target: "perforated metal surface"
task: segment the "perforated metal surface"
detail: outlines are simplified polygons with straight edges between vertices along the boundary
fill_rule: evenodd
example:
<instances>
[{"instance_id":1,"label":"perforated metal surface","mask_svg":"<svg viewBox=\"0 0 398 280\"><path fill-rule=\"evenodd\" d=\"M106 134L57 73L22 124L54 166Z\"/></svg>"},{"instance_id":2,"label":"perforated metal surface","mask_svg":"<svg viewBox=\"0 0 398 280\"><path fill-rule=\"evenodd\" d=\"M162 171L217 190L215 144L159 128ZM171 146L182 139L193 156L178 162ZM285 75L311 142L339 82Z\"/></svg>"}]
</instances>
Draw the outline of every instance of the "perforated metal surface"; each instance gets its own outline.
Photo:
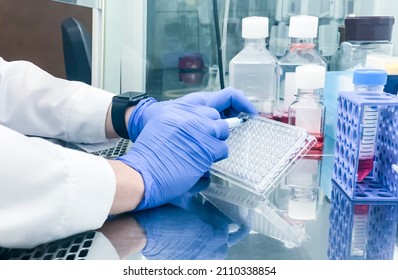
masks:
<instances>
[{"instance_id":1,"label":"perforated metal surface","mask_svg":"<svg viewBox=\"0 0 398 280\"><path fill-rule=\"evenodd\" d=\"M125 139L121 138L115 146L108 149L103 150L96 152L92 153L94 154L108 159L114 159L125 154L128 150L129 146L131 143L132 142L128 139Z\"/></svg>"},{"instance_id":2,"label":"perforated metal surface","mask_svg":"<svg viewBox=\"0 0 398 280\"><path fill-rule=\"evenodd\" d=\"M86 259L95 236L97 232L91 231L89 232L83 233L69 237L68 238L44 244L28 250L24 249L10 249L0 248L0 259L21 260L82 260Z\"/></svg>"},{"instance_id":3,"label":"perforated metal surface","mask_svg":"<svg viewBox=\"0 0 398 280\"><path fill-rule=\"evenodd\" d=\"M227 140L230 153L228 158L212 165L211 171L214 175L224 179L249 190L267 197L275 188L277 184L298 161L315 143L316 139L308 134L306 130L262 117L256 116L249 119L245 122L231 131L230 136Z\"/></svg>"},{"instance_id":4,"label":"perforated metal surface","mask_svg":"<svg viewBox=\"0 0 398 280\"><path fill-rule=\"evenodd\" d=\"M398 191L397 187L398 175L393 172L391 167L398 159L398 136L396 127L398 126L398 99L394 96L381 93L363 93L362 95L351 92L339 93L338 104L338 113L334 161L333 170L333 178L336 182L352 200L384 200L389 201L398 199ZM376 141L375 152L374 171L363 182L363 184L357 184L358 178L359 152L361 137L363 130L361 123L365 106L374 106L378 107L380 116Z\"/></svg>"},{"instance_id":5,"label":"perforated metal surface","mask_svg":"<svg viewBox=\"0 0 398 280\"><path fill-rule=\"evenodd\" d=\"M394 250L397 228L397 204L393 202L370 201L366 202L353 202L342 189L334 181L332 182L331 205L329 219L329 238L328 257L331 259L392 259L394 255Z\"/></svg>"}]
</instances>

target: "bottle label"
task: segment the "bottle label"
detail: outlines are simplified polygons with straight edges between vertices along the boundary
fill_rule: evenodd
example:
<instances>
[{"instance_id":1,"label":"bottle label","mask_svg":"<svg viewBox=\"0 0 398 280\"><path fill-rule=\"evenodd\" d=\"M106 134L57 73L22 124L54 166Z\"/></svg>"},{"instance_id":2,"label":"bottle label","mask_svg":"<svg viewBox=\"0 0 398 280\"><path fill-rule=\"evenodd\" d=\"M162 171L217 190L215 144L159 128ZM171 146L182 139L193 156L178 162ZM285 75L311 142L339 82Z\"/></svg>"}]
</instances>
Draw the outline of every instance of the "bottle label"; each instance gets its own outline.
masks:
<instances>
[{"instance_id":1,"label":"bottle label","mask_svg":"<svg viewBox=\"0 0 398 280\"><path fill-rule=\"evenodd\" d=\"M360 146L360 159L364 159L373 158L374 152L374 146L376 139L378 119L379 115L377 107L364 106L364 112L362 126L363 124L363 128Z\"/></svg>"},{"instance_id":2,"label":"bottle label","mask_svg":"<svg viewBox=\"0 0 398 280\"><path fill-rule=\"evenodd\" d=\"M287 72L285 73L284 90L284 110L287 111L288 111L289 106L295 101L295 96L297 92L296 81L296 76L295 72Z\"/></svg>"},{"instance_id":3,"label":"bottle label","mask_svg":"<svg viewBox=\"0 0 398 280\"><path fill-rule=\"evenodd\" d=\"M362 257L366 254L365 253L367 242L367 233L368 217L367 213L363 214L354 214L353 219L352 239L351 246L351 255L353 256Z\"/></svg>"},{"instance_id":4,"label":"bottle label","mask_svg":"<svg viewBox=\"0 0 398 280\"><path fill-rule=\"evenodd\" d=\"M301 127L305 129L310 133L312 134L316 134L321 133L322 110L323 109L318 107L314 108L310 108L306 107L307 108L296 108L295 125Z\"/></svg>"},{"instance_id":5,"label":"bottle label","mask_svg":"<svg viewBox=\"0 0 398 280\"><path fill-rule=\"evenodd\" d=\"M319 182L320 160L314 159L310 159L302 158L296 165L292 170L286 177L286 184L291 185L305 187L319 187Z\"/></svg>"}]
</instances>

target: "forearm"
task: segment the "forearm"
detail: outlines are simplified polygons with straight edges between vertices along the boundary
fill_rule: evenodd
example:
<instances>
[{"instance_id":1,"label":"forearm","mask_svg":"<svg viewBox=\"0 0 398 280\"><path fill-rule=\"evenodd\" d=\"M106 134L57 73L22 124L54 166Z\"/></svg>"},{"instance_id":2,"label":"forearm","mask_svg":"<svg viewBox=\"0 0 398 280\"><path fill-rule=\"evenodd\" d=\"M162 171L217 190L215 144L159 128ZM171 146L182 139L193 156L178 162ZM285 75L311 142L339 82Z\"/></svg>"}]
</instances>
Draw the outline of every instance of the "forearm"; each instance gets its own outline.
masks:
<instances>
[{"instance_id":1,"label":"forearm","mask_svg":"<svg viewBox=\"0 0 398 280\"><path fill-rule=\"evenodd\" d=\"M12 130L0 125L1 144L0 149L1 158L0 163L0 176L1 180L0 191L0 247L15 247L26 248L89 230L99 228L109 215L115 195L116 187L116 177L114 171L105 159L92 155L59 146L42 139L31 137L27 137ZM18 147L18 152L11 148L9 147Z\"/></svg>"},{"instance_id":2,"label":"forearm","mask_svg":"<svg viewBox=\"0 0 398 280\"><path fill-rule=\"evenodd\" d=\"M105 224L98 230L106 236L112 244L121 259L125 259L133 254L135 254L143 249L147 243L145 231L134 218L130 215L126 216L122 216L106 221Z\"/></svg>"},{"instance_id":3,"label":"forearm","mask_svg":"<svg viewBox=\"0 0 398 280\"><path fill-rule=\"evenodd\" d=\"M144 183L140 173L139 173L129 166L120 161L116 160L108 160L114 172L116 181L116 191L111 209L109 214L117 214L133 210L136 208L143 198L144 194Z\"/></svg>"},{"instance_id":4,"label":"forearm","mask_svg":"<svg viewBox=\"0 0 398 280\"><path fill-rule=\"evenodd\" d=\"M69 81L57 78L44 71L31 63L24 61L7 62L0 58L0 123L23 134L56 138L75 143L100 143L106 141L105 128L106 113L114 94L79 82Z\"/></svg>"},{"instance_id":5,"label":"forearm","mask_svg":"<svg viewBox=\"0 0 398 280\"><path fill-rule=\"evenodd\" d=\"M108 108L107 115L106 114L105 130L106 136L108 139L119 138L114 129L112 122L112 117L111 112L112 108L112 104L110 104ZM131 115L132 111L134 110L135 106L134 106L127 108L125 115L125 124L127 124Z\"/></svg>"}]
</instances>

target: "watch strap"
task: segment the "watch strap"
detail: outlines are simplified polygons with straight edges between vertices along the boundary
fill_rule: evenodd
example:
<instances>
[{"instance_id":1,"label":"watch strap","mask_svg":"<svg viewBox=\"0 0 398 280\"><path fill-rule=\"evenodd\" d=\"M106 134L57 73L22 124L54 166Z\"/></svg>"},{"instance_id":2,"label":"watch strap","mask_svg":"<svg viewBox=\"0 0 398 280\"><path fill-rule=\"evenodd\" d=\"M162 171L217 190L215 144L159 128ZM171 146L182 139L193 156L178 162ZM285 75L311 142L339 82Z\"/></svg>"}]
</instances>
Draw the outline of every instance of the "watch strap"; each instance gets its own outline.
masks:
<instances>
[{"instance_id":1,"label":"watch strap","mask_svg":"<svg viewBox=\"0 0 398 280\"><path fill-rule=\"evenodd\" d=\"M129 135L126 124L125 119L125 113L128 107L134 106L138 104L141 100L147 97L146 93L132 98L118 96L118 95L114 96L112 100L112 105L111 114L112 124L116 134L122 138L129 139Z\"/></svg>"}]
</instances>

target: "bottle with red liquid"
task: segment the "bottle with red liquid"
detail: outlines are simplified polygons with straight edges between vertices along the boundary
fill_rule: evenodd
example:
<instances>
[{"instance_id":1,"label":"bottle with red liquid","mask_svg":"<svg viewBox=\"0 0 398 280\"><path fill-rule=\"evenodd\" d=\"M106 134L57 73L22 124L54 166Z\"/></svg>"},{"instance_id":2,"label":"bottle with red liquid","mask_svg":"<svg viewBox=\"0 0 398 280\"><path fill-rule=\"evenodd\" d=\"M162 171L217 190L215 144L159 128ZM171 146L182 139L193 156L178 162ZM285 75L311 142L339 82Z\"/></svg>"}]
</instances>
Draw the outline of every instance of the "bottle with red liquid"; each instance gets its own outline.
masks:
<instances>
[{"instance_id":1,"label":"bottle with red liquid","mask_svg":"<svg viewBox=\"0 0 398 280\"><path fill-rule=\"evenodd\" d=\"M282 72L280 77L279 94L280 103L275 114L276 118L279 117L279 120L286 123L288 120L288 110L290 105L294 102L297 91L295 72L296 67L302 65L320 65L326 67L326 61L317 50L316 45L313 40L317 38L318 30L318 17L303 15L296 16L291 16L289 24L289 36L291 39L288 52L278 60Z\"/></svg>"},{"instance_id":2,"label":"bottle with red liquid","mask_svg":"<svg viewBox=\"0 0 398 280\"><path fill-rule=\"evenodd\" d=\"M358 175L357 181L360 182L372 172L375 152L375 145L377 133L379 114L377 106L364 106L363 116L361 122L363 129L361 134L359 150ZM359 69L354 71L353 78L354 90L355 94L366 94L370 95L375 92L379 93L383 92L384 86L387 81L387 75L386 71L377 69Z\"/></svg>"},{"instance_id":3,"label":"bottle with red liquid","mask_svg":"<svg viewBox=\"0 0 398 280\"><path fill-rule=\"evenodd\" d=\"M296 100L289 106L288 113L288 123L292 125L304 128L311 134L317 138L317 143L312 147L311 151L314 153L322 154L323 146L324 123L325 113L325 107L322 101L323 94L323 90L325 83L326 67L319 65L303 65L296 67L295 73L296 77L297 95Z\"/></svg>"},{"instance_id":4,"label":"bottle with red liquid","mask_svg":"<svg viewBox=\"0 0 398 280\"><path fill-rule=\"evenodd\" d=\"M295 71L297 91L296 99L290 106L288 112L288 123L292 125L301 127L317 138L317 142L300 162L297 163L295 167L286 177L285 181L290 190L288 214L292 219L308 220L315 219L317 194L320 187L320 178L321 163L323 148L323 142L325 107L322 102L323 89L325 83L326 67L319 65L302 65L297 67Z\"/></svg>"}]
</instances>

